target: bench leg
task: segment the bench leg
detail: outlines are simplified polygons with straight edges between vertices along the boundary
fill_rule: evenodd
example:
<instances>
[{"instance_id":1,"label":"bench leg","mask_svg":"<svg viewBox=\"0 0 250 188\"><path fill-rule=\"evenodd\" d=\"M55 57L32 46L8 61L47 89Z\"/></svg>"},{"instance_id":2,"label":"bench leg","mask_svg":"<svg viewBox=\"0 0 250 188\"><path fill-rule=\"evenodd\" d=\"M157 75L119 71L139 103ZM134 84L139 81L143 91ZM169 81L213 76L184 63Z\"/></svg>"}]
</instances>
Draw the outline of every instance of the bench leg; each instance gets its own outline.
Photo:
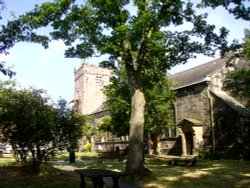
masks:
<instances>
[{"instance_id":1,"label":"bench leg","mask_svg":"<svg viewBox=\"0 0 250 188\"><path fill-rule=\"evenodd\" d=\"M103 162L103 158L102 157L98 157L98 163L102 163Z\"/></svg>"},{"instance_id":2,"label":"bench leg","mask_svg":"<svg viewBox=\"0 0 250 188\"><path fill-rule=\"evenodd\" d=\"M85 188L86 187L85 178L83 175L80 175L80 186L81 188Z\"/></svg>"},{"instance_id":3,"label":"bench leg","mask_svg":"<svg viewBox=\"0 0 250 188\"><path fill-rule=\"evenodd\" d=\"M91 178L92 182L94 186L94 188L103 188L104 186L104 182L102 178Z\"/></svg>"},{"instance_id":4,"label":"bench leg","mask_svg":"<svg viewBox=\"0 0 250 188\"><path fill-rule=\"evenodd\" d=\"M119 177L112 177L113 181L113 188L119 188Z\"/></svg>"},{"instance_id":5,"label":"bench leg","mask_svg":"<svg viewBox=\"0 0 250 188\"><path fill-rule=\"evenodd\" d=\"M195 166L196 164L196 160L193 160L192 162L192 166Z\"/></svg>"},{"instance_id":6,"label":"bench leg","mask_svg":"<svg viewBox=\"0 0 250 188\"><path fill-rule=\"evenodd\" d=\"M185 161L185 166L190 166L190 161Z\"/></svg>"},{"instance_id":7,"label":"bench leg","mask_svg":"<svg viewBox=\"0 0 250 188\"><path fill-rule=\"evenodd\" d=\"M173 161L168 161L168 165L171 166L173 165Z\"/></svg>"}]
</instances>

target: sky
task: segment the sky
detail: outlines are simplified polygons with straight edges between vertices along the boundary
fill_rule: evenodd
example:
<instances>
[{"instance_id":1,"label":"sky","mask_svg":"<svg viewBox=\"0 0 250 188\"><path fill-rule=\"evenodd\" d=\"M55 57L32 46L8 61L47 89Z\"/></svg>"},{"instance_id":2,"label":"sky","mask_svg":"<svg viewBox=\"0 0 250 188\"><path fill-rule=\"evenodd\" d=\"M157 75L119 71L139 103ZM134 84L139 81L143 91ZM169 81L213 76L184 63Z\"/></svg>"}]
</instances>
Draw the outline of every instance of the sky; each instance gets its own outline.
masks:
<instances>
[{"instance_id":1,"label":"sky","mask_svg":"<svg viewBox=\"0 0 250 188\"><path fill-rule=\"evenodd\" d=\"M32 87L39 89L45 89L51 98L55 101L61 97L69 101L73 100L74 90L74 69L80 67L82 63L82 60L75 58L64 58L64 52L66 48L61 41L54 41L49 44L49 49L44 49L40 44L26 43L18 43L10 50L8 56L0 55L0 61L6 61L6 65L13 67L12 70L16 72L16 76L14 77L21 86L25 88ZM212 24L215 24L217 29L224 26L230 30L229 41L236 39L242 40L244 34L244 29L249 27L249 23L241 20L236 20L222 8L218 8L213 11L209 9L205 11L209 13L208 22ZM39 4L47 0L5 0L6 8L2 13L3 19L0 23L10 19L10 15L13 13L17 16L33 9L35 4ZM197 59L191 60L187 64L175 67L170 70L170 73L173 74L209 61L216 57L206 57L199 55ZM88 64L98 64L101 60L93 57L85 60ZM4 80L8 78L0 74L0 79Z\"/></svg>"}]
</instances>

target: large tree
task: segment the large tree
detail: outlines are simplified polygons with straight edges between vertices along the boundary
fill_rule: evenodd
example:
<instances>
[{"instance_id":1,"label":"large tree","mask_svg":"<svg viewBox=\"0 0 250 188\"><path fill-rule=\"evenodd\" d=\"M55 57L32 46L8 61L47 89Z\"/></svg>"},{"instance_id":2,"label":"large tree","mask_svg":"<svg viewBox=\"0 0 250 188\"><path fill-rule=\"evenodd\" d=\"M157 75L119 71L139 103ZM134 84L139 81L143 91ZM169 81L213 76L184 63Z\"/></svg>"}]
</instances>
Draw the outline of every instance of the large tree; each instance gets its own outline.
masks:
<instances>
[{"instance_id":1,"label":"large tree","mask_svg":"<svg viewBox=\"0 0 250 188\"><path fill-rule=\"evenodd\" d=\"M157 154L157 144L158 136L162 134L164 129L165 130L173 127L174 123L174 110L173 105L175 98L174 91L171 90L171 82L165 74L163 74L162 78L155 83L151 81L147 82L147 87L146 85L144 89L145 97L147 102L145 108L145 138L149 133L151 140L152 144L153 154ZM129 87L125 74L125 72L123 69L119 70L117 68L116 72L116 76L111 78L111 84L107 86L104 91L107 99L104 105L109 114L106 120L110 121L103 121L100 125L100 129L110 132L115 135L120 136L129 135L129 122L131 111L131 99Z\"/></svg>"},{"instance_id":2,"label":"large tree","mask_svg":"<svg viewBox=\"0 0 250 188\"><path fill-rule=\"evenodd\" d=\"M198 14L195 9L193 3L188 1L174 0L87 0L81 4L77 3L73 0L56 0L53 2L46 2L27 13L3 27L0 37L0 53L11 47L17 42L24 41L29 41L42 43L46 48L50 39L49 37L36 34L35 30L40 27L50 25L53 30L50 34L51 38L57 40L62 39L69 48L65 53L66 57L73 57L86 58L98 55L102 55L106 54L110 55L111 62L122 64L125 68L131 94L131 108L129 140L129 153L126 168L126 172L131 175L136 175L143 174L145 169L144 164L143 145L145 101L144 88L148 81L149 74L157 72L161 75L166 70L178 64L184 63L196 54L213 55L219 47L222 51L227 48L226 36L228 32L225 28L221 28L219 34L215 34L215 25L209 25L206 21L207 14ZM222 5L238 18L243 17L249 17L249 8L245 8L243 0L236 1L232 0L224 1L203 0L199 7L213 6L214 7ZM178 26L188 23L188 27L180 31ZM239 13L248 13L243 15Z\"/></svg>"}]
</instances>

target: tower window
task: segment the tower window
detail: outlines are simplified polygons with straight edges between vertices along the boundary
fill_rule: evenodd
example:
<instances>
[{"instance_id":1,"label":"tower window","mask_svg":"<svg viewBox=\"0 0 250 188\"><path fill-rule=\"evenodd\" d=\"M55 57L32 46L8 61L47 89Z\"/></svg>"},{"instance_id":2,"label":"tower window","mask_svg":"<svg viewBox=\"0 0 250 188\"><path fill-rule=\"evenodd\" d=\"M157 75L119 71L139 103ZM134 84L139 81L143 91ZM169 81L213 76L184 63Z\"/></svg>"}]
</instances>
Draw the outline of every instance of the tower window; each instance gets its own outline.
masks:
<instances>
[{"instance_id":1,"label":"tower window","mask_svg":"<svg viewBox=\"0 0 250 188\"><path fill-rule=\"evenodd\" d=\"M102 84L103 80L102 81L102 76L96 76L96 83L98 84Z\"/></svg>"}]
</instances>

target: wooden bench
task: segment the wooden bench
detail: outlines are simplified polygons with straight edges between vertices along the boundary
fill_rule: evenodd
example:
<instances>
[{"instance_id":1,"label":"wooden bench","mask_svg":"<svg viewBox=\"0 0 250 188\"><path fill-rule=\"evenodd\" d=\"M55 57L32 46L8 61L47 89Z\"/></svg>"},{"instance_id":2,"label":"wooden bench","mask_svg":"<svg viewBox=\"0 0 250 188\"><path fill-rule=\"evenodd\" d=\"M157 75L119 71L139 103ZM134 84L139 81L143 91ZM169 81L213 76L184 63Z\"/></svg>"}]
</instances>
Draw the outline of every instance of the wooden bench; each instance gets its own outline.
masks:
<instances>
[{"instance_id":1,"label":"wooden bench","mask_svg":"<svg viewBox=\"0 0 250 188\"><path fill-rule=\"evenodd\" d=\"M198 157L196 155L180 156L163 155L155 155L152 157L157 158L161 158L167 161L169 165L171 165L175 166L181 163L184 163L185 166L195 166L197 162Z\"/></svg>"},{"instance_id":2,"label":"wooden bench","mask_svg":"<svg viewBox=\"0 0 250 188\"><path fill-rule=\"evenodd\" d=\"M116 159L120 161L121 161L126 158L126 152L125 154L124 150L120 150L118 151L99 151L98 154L98 162L102 163L104 161L102 160L109 159Z\"/></svg>"},{"instance_id":3,"label":"wooden bench","mask_svg":"<svg viewBox=\"0 0 250 188\"><path fill-rule=\"evenodd\" d=\"M119 172L114 171L105 169L76 169L75 172L77 172L80 176L81 179L80 184L80 188L85 188L86 186L85 177L86 177L90 178L93 184L94 188L103 188L104 184L103 178L106 177L111 177L113 180L113 188L119 188L119 181L120 177L125 175L125 173Z\"/></svg>"},{"instance_id":4,"label":"wooden bench","mask_svg":"<svg viewBox=\"0 0 250 188\"><path fill-rule=\"evenodd\" d=\"M197 157L179 157L181 158L170 159L168 162L169 165L173 165L174 166L178 165L178 163L184 163L185 166L195 166L197 162Z\"/></svg>"}]
</instances>

